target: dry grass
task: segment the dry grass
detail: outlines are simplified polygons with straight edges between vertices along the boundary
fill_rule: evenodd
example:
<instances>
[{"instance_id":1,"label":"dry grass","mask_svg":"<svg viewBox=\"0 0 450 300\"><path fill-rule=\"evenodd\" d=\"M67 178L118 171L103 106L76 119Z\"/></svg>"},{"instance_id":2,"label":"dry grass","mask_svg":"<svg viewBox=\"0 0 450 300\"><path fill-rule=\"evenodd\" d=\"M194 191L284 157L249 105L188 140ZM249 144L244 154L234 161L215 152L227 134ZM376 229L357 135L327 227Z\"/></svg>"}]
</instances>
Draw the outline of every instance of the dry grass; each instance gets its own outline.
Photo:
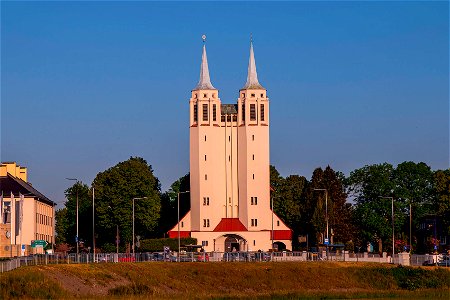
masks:
<instances>
[{"instance_id":1,"label":"dry grass","mask_svg":"<svg viewBox=\"0 0 450 300\"><path fill-rule=\"evenodd\" d=\"M19 297L42 298L67 298L67 294L73 297L101 298L116 297L183 299L190 298L250 298L301 299L372 298L388 298L397 297L404 298L419 297L431 299L450 299L450 272L444 269L400 268L387 265L371 264L311 262L296 263L292 262L262 263L178 263L149 262L151 263L133 263L82 265L59 265L30 267L7 273L0 281L0 298L5 299ZM28 274L28 279L35 284L31 290L27 284L26 292L22 291L20 274ZM12 283L12 288L8 288L7 282Z\"/></svg>"}]
</instances>

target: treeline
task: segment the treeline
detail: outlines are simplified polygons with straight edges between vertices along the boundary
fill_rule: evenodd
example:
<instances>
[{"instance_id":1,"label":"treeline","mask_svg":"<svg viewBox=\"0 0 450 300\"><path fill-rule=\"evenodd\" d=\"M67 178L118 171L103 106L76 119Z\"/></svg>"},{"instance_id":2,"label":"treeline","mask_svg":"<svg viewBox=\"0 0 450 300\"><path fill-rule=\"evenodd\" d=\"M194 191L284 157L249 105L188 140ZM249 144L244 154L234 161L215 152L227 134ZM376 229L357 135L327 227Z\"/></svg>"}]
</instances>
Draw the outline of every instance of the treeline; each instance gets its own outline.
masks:
<instances>
[{"instance_id":1,"label":"treeline","mask_svg":"<svg viewBox=\"0 0 450 300\"><path fill-rule=\"evenodd\" d=\"M439 234L447 237L450 232L450 169L434 171L424 163L404 162L395 167L388 163L371 165L352 171L348 177L330 167L315 169L310 179L297 175L282 177L273 165L270 169L271 195L275 212L293 231L293 249L304 249L307 244L299 242L298 236L308 236L309 247L316 246L324 242L326 234L326 216L328 216L329 236L334 244L343 244L348 250L365 249L368 242L374 244L374 251L392 251L392 198L394 202L394 220L395 244L399 251L409 243L411 230L412 247L417 252L431 252L434 246L440 244L436 237L429 239L427 244L421 243L418 236L420 222L429 215L440 220ZM92 191L95 190L95 236L96 246L104 251L115 251L117 239L121 251L128 251L132 240L132 198L142 198L135 201L135 235L142 239L167 237L167 231L177 224L178 193L189 190L190 182L189 173L173 183L168 191L161 192L160 184L151 167L144 159L137 157L132 158L98 174L90 186L79 182L67 189L65 207L56 212L56 221L57 243L69 247L75 245L76 227L76 198L78 193L79 213L79 238L85 248L93 245L92 224ZM180 215L182 216L190 210L189 193L180 193Z\"/></svg>"}]
</instances>

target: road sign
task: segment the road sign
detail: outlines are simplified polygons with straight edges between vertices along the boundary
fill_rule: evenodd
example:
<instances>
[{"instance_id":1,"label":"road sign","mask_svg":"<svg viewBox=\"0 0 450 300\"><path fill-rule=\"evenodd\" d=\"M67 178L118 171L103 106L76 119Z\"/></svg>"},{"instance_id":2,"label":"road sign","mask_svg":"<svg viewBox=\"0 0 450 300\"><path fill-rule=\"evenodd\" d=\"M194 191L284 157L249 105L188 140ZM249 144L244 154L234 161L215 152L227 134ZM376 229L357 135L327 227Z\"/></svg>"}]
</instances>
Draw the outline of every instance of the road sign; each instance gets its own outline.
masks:
<instances>
[{"instance_id":1,"label":"road sign","mask_svg":"<svg viewBox=\"0 0 450 300\"><path fill-rule=\"evenodd\" d=\"M48 243L46 241L42 240L34 240L32 241L31 242L31 246L32 248L41 247L46 247Z\"/></svg>"},{"instance_id":2,"label":"road sign","mask_svg":"<svg viewBox=\"0 0 450 300\"><path fill-rule=\"evenodd\" d=\"M327 245L329 244L329 239L327 238L325 238L324 244Z\"/></svg>"}]
</instances>

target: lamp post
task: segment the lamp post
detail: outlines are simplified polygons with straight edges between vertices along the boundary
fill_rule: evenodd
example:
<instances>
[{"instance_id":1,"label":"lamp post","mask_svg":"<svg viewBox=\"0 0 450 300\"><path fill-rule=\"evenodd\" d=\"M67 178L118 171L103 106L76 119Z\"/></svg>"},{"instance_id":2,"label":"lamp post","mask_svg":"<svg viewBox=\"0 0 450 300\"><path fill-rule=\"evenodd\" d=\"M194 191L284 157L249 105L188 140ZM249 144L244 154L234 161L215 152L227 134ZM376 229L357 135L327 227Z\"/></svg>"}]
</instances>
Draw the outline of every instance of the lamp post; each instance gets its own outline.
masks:
<instances>
[{"instance_id":1,"label":"lamp post","mask_svg":"<svg viewBox=\"0 0 450 300\"><path fill-rule=\"evenodd\" d=\"M133 198L132 201L132 217L133 221L132 228L132 234L133 238L132 247L132 253L134 258L135 252L135 208L135 200L140 200L148 198L146 197L139 197L137 198Z\"/></svg>"},{"instance_id":2,"label":"lamp post","mask_svg":"<svg viewBox=\"0 0 450 300\"><path fill-rule=\"evenodd\" d=\"M180 194L186 193L190 193L190 191L185 191L183 192L178 192L177 194L177 198L178 216L178 260L176 261L180 262L180 228Z\"/></svg>"},{"instance_id":3,"label":"lamp post","mask_svg":"<svg viewBox=\"0 0 450 300\"><path fill-rule=\"evenodd\" d=\"M395 239L394 230L394 199L393 197L385 196L379 196L379 198L387 199L391 199L391 210L392 228L392 263L394 263L395 246L395 242L394 237Z\"/></svg>"},{"instance_id":4,"label":"lamp post","mask_svg":"<svg viewBox=\"0 0 450 300\"><path fill-rule=\"evenodd\" d=\"M76 178L65 178L68 180L72 181L76 181L77 188L76 189L76 244L77 262L79 259L79 219L79 207L78 190L79 190L78 183L78 179Z\"/></svg>"},{"instance_id":5,"label":"lamp post","mask_svg":"<svg viewBox=\"0 0 450 300\"><path fill-rule=\"evenodd\" d=\"M315 188L314 191L324 191L325 193L326 200L325 205L325 210L326 228L326 239L327 259L328 261L328 255L329 237L329 228L328 211L328 204L327 193L328 195L327 189L319 188Z\"/></svg>"},{"instance_id":6,"label":"lamp post","mask_svg":"<svg viewBox=\"0 0 450 300\"><path fill-rule=\"evenodd\" d=\"M95 189L93 185L92 187L92 207L93 205L92 212L93 213L92 220L92 225L93 243L93 262L95 262Z\"/></svg>"}]
</instances>

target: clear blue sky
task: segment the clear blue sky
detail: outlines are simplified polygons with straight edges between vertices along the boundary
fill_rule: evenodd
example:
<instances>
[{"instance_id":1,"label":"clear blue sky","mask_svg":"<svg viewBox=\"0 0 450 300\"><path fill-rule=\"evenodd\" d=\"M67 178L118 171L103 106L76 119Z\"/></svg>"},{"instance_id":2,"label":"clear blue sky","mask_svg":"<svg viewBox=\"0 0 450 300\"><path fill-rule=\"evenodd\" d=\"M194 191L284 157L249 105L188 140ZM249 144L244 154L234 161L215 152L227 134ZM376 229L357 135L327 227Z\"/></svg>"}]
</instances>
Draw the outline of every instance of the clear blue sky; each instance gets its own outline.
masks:
<instances>
[{"instance_id":1,"label":"clear blue sky","mask_svg":"<svg viewBox=\"0 0 450 300\"><path fill-rule=\"evenodd\" d=\"M435 169L447 168L449 164L449 2L250 2L246 3L170 2L1 2L1 161L15 161L29 168L29 178L36 188L58 203L65 201L63 191L72 184L64 177L74 177L90 184L97 173L133 156L141 156L151 164L165 191L173 181L189 172L188 102L191 90L198 81L202 42L201 35L206 33L209 65L213 85L218 88L222 103L236 103L238 91L245 83L249 48L249 36L252 32L259 80L267 88L271 103L271 161L283 175L300 174L309 178L314 168L328 165L345 173L368 164L388 162L395 164L408 160L425 162Z\"/></svg>"}]
</instances>

